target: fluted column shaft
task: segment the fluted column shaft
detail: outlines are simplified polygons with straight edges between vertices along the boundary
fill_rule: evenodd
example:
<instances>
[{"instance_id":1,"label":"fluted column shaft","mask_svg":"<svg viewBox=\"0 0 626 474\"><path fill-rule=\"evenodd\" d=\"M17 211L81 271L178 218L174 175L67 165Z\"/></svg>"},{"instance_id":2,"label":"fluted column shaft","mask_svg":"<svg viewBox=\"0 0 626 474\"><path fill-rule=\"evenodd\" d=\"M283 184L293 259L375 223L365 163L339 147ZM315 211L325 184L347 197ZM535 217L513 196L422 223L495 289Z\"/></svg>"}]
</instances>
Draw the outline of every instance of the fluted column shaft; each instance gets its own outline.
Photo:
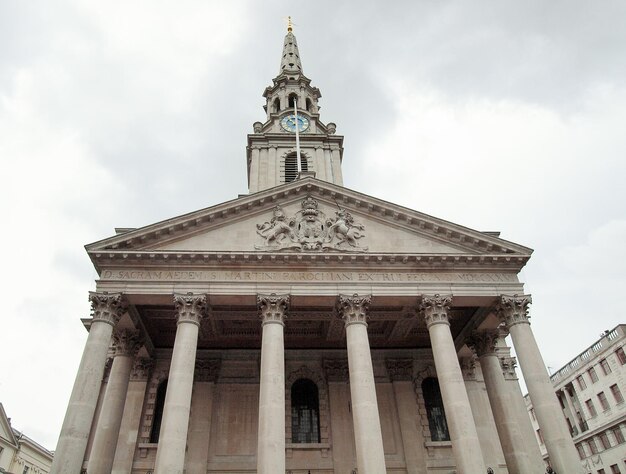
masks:
<instances>
[{"instance_id":1,"label":"fluted column shaft","mask_svg":"<svg viewBox=\"0 0 626 474\"><path fill-rule=\"evenodd\" d=\"M362 474L378 474L386 472L383 443L370 348L367 331L367 308L371 300L371 296L360 296L356 295L351 296L339 295L338 312L345 321L351 398L358 472Z\"/></svg>"},{"instance_id":2,"label":"fluted column shaft","mask_svg":"<svg viewBox=\"0 0 626 474\"><path fill-rule=\"evenodd\" d=\"M475 332L467 342L474 350L479 358L487 392L507 467L510 474L524 474L534 472L533 464L528 455L522 433L516 419L514 410L515 406L510 398L510 392L503 374L499 359L496 353L496 343L500 335L498 330Z\"/></svg>"},{"instance_id":3,"label":"fluted column shaft","mask_svg":"<svg viewBox=\"0 0 626 474\"><path fill-rule=\"evenodd\" d=\"M430 337L434 361L451 438L453 452L459 474L474 474L486 471L481 448L454 342L451 334L448 313L449 306L452 300L451 296L434 295L422 297L421 310L425 319Z\"/></svg>"},{"instance_id":4,"label":"fluted column shaft","mask_svg":"<svg viewBox=\"0 0 626 474\"><path fill-rule=\"evenodd\" d=\"M527 295L504 296L502 295L497 310L498 314L507 327L513 341L514 346L539 425L542 431L551 466L559 473L580 473L584 472L557 399L551 382L529 323L528 316L528 306L531 302L531 297Z\"/></svg>"},{"instance_id":5,"label":"fluted column shaft","mask_svg":"<svg viewBox=\"0 0 626 474\"><path fill-rule=\"evenodd\" d=\"M89 298L92 305L92 320L89 333L71 395L54 456L51 473L55 474L80 473L102 381L107 354L110 344L113 328L126 310L126 304L121 294L96 293L90 292Z\"/></svg>"},{"instance_id":6,"label":"fluted column shaft","mask_svg":"<svg viewBox=\"0 0 626 474\"><path fill-rule=\"evenodd\" d=\"M109 376L102 406L96 427L93 445L89 458L88 469L89 474L110 474L112 469L128 387L134 357L140 345L139 335L137 331L125 330L118 330L113 333L115 354Z\"/></svg>"},{"instance_id":7,"label":"fluted column shaft","mask_svg":"<svg viewBox=\"0 0 626 474\"><path fill-rule=\"evenodd\" d=\"M199 327L206 310L206 296L189 293L185 295L174 294L174 301L177 311L177 328L169 374L167 389L156 457L155 474L183 474L190 410Z\"/></svg>"},{"instance_id":8,"label":"fluted column shaft","mask_svg":"<svg viewBox=\"0 0 626 474\"><path fill-rule=\"evenodd\" d=\"M262 338L260 378L257 474L273 474L285 472L285 386L284 363L284 323L289 303L289 295L257 295L257 301L262 321Z\"/></svg>"}]
</instances>

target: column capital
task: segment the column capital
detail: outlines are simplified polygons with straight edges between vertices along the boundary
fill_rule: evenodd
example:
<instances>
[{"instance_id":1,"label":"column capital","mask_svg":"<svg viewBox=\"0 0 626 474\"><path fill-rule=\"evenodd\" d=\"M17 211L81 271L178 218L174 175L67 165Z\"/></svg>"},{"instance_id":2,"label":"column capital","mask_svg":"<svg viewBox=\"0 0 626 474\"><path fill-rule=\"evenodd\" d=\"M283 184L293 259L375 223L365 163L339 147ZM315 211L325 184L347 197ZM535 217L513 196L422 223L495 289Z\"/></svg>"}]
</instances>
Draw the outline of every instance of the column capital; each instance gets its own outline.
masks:
<instances>
[{"instance_id":1,"label":"column capital","mask_svg":"<svg viewBox=\"0 0 626 474\"><path fill-rule=\"evenodd\" d=\"M517 380L517 376L515 368L517 367L517 358L510 356L512 357L500 357L499 359L500 363L505 379L510 380Z\"/></svg>"},{"instance_id":2,"label":"column capital","mask_svg":"<svg viewBox=\"0 0 626 474\"><path fill-rule=\"evenodd\" d=\"M371 302L371 295L366 295L360 296L356 293L352 295L339 295L336 308L339 315L344 321L346 326L356 323L365 324L366 326L368 316L367 314L369 305Z\"/></svg>"},{"instance_id":3,"label":"column capital","mask_svg":"<svg viewBox=\"0 0 626 474\"><path fill-rule=\"evenodd\" d=\"M529 324L528 305L532 303L532 299L530 295L516 295L511 296L509 295L501 295L498 303L496 307L496 313L501 321L505 323L507 329L517 324L526 323L524 324Z\"/></svg>"},{"instance_id":4,"label":"column capital","mask_svg":"<svg viewBox=\"0 0 626 474\"><path fill-rule=\"evenodd\" d=\"M434 295L422 295L421 302L418 310L423 316L425 320L427 328L429 328L435 324L445 324L449 325L449 309L452 302L452 295L442 295L436 294Z\"/></svg>"},{"instance_id":5,"label":"column capital","mask_svg":"<svg viewBox=\"0 0 626 474\"><path fill-rule=\"evenodd\" d=\"M277 323L283 325L286 317L290 302L290 296L285 294L283 295L278 295L274 293L267 295L257 294L257 305L260 317L263 325L270 323Z\"/></svg>"},{"instance_id":6,"label":"column capital","mask_svg":"<svg viewBox=\"0 0 626 474\"><path fill-rule=\"evenodd\" d=\"M391 381L409 381L413 379L413 359L406 358L404 359L386 359L385 361L387 369L388 374Z\"/></svg>"},{"instance_id":7,"label":"column capital","mask_svg":"<svg viewBox=\"0 0 626 474\"><path fill-rule=\"evenodd\" d=\"M195 373L194 380L200 382L216 382L218 377L221 366L221 360L217 359L197 359L195 363Z\"/></svg>"},{"instance_id":8,"label":"column capital","mask_svg":"<svg viewBox=\"0 0 626 474\"><path fill-rule=\"evenodd\" d=\"M476 366L475 359L472 355L471 357L463 357L459 359L459 364L464 380L476 380L476 370L475 372Z\"/></svg>"},{"instance_id":9,"label":"column capital","mask_svg":"<svg viewBox=\"0 0 626 474\"><path fill-rule=\"evenodd\" d=\"M123 356L134 357L143 344L143 340L140 335L139 331L128 329L116 329L113 333L114 356Z\"/></svg>"},{"instance_id":10,"label":"column capital","mask_svg":"<svg viewBox=\"0 0 626 474\"><path fill-rule=\"evenodd\" d=\"M184 294L173 294L174 303L177 313L177 323L187 322L195 324L199 327L201 321L205 315L207 306L206 295L202 294L194 294L190 292Z\"/></svg>"},{"instance_id":11,"label":"column capital","mask_svg":"<svg viewBox=\"0 0 626 474\"><path fill-rule=\"evenodd\" d=\"M323 366L327 381L332 382L347 382L349 377L348 359L323 359Z\"/></svg>"},{"instance_id":12,"label":"column capital","mask_svg":"<svg viewBox=\"0 0 626 474\"><path fill-rule=\"evenodd\" d=\"M127 301L122 293L110 293L106 292L89 292L89 298L92 308L92 315L93 321L101 321L110 324L111 326L115 326L127 309L128 305Z\"/></svg>"},{"instance_id":13,"label":"column capital","mask_svg":"<svg viewBox=\"0 0 626 474\"><path fill-rule=\"evenodd\" d=\"M473 331L466 340L466 344L475 352L478 357L481 357L487 355L496 355L496 350L497 342L501 334L498 329L489 329L485 330Z\"/></svg>"},{"instance_id":14,"label":"column capital","mask_svg":"<svg viewBox=\"0 0 626 474\"><path fill-rule=\"evenodd\" d=\"M131 373L131 380L147 380L150 373L154 365L154 361L150 358L139 358L135 359L133 367Z\"/></svg>"}]
</instances>

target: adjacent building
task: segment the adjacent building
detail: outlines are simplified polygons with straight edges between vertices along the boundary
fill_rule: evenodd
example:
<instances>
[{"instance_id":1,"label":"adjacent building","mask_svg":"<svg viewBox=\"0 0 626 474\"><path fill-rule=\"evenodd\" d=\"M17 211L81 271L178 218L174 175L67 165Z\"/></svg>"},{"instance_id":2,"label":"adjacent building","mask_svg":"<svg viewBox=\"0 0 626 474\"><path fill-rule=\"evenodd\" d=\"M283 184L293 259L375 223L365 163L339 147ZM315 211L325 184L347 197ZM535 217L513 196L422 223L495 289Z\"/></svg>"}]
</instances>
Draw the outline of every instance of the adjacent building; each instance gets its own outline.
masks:
<instances>
[{"instance_id":1,"label":"adjacent building","mask_svg":"<svg viewBox=\"0 0 626 474\"><path fill-rule=\"evenodd\" d=\"M626 324L621 324L611 330L606 330L602 337L556 372L551 377L561 410L568 426L585 472L596 474L611 474L626 473L626 404L624 400L626 393ZM528 411L544 457L548 456L543 438L530 397L525 397Z\"/></svg>"},{"instance_id":2,"label":"adjacent building","mask_svg":"<svg viewBox=\"0 0 626 474\"><path fill-rule=\"evenodd\" d=\"M2 403L0 403L0 473L13 474L49 474L52 465L53 453L42 446L21 432L11 427L10 420L7 416Z\"/></svg>"},{"instance_id":3,"label":"adjacent building","mask_svg":"<svg viewBox=\"0 0 626 474\"><path fill-rule=\"evenodd\" d=\"M319 102L321 93L304 74L298 45L290 26L284 41L279 72L265 92L265 117L247 138L248 195L137 229L119 229L117 234L85 247L99 275L91 300L92 316L83 320L89 334L57 446L53 473L151 473L368 474L477 474L487 472L521 474L544 472L545 468L524 404L504 335L510 332L535 407L552 464L559 473L583 473L582 468L527 318L531 300L518 276L533 251L527 247L499 238L499 233L474 230L346 188L342 178L343 142L334 123L321 121Z\"/></svg>"}]
</instances>

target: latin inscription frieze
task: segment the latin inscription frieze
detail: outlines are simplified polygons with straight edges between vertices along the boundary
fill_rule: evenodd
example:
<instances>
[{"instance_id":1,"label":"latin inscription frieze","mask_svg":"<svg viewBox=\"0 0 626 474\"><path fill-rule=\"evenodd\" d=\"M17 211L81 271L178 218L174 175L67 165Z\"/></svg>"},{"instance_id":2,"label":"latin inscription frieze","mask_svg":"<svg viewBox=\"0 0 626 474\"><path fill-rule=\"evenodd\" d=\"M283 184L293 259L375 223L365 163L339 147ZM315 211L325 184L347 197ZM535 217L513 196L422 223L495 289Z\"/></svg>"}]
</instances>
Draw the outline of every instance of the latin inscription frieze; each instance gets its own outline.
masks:
<instances>
[{"instance_id":1,"label":"latin inscription frieze","mask_svg":"<svg viewBox=\"0 0 626 474\"><path fill-rule=\"evenodd\" d=\"M239 271L217 270L144 270L111 269L102 271L101 280L113 281L181 281L218 282L335 282L378 283L446 282L455 283L518 283L517 275L509 273L467 273L443 272L439 273L421 272L365 272L351 271L347 272L337 271L307 271L303 272L291 271Z\"/></svg>"}]
</instances>

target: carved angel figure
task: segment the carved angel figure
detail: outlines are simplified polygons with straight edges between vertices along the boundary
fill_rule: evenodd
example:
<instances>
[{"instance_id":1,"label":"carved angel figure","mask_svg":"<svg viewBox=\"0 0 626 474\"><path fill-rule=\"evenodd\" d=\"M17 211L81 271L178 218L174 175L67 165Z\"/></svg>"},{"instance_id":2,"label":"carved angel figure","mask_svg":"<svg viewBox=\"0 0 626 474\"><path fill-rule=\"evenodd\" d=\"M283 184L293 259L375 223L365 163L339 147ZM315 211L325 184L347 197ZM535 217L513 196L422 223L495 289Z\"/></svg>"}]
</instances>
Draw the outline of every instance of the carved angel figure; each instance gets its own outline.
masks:
<instances>
[{"instance_id":1,"label":"carved angel figure","mask_svg":"<svg viewBox=\"0 0 626 474\"><path fill-rule=\"evenodd\" d=\"M337 240L336 246L340 245L344 242L353 247L359 247L357 240L365 236L363 232L365 229L362 224L355 223L351 214L343 209L338 210L340 211L336 211L336 218L334 222L329 222L328 233L328 241L331 241L335 236Z\"/></svg>"},{"instance_id":2,"label":"carved angel figure","mask_svg":"<svg viewBox=\"0 0 626 474\"><path fill-rule=\"evenodd\" d=\"M278 206L276 206L273 212L273 216L270 221L262 224L257 224L257 234L264 238L266 246L279 245L284 239L288 237L292 240L295 238L293 231L289 224L286 221L286 217L282 209Z\"/></svg>"}]
</instances>

